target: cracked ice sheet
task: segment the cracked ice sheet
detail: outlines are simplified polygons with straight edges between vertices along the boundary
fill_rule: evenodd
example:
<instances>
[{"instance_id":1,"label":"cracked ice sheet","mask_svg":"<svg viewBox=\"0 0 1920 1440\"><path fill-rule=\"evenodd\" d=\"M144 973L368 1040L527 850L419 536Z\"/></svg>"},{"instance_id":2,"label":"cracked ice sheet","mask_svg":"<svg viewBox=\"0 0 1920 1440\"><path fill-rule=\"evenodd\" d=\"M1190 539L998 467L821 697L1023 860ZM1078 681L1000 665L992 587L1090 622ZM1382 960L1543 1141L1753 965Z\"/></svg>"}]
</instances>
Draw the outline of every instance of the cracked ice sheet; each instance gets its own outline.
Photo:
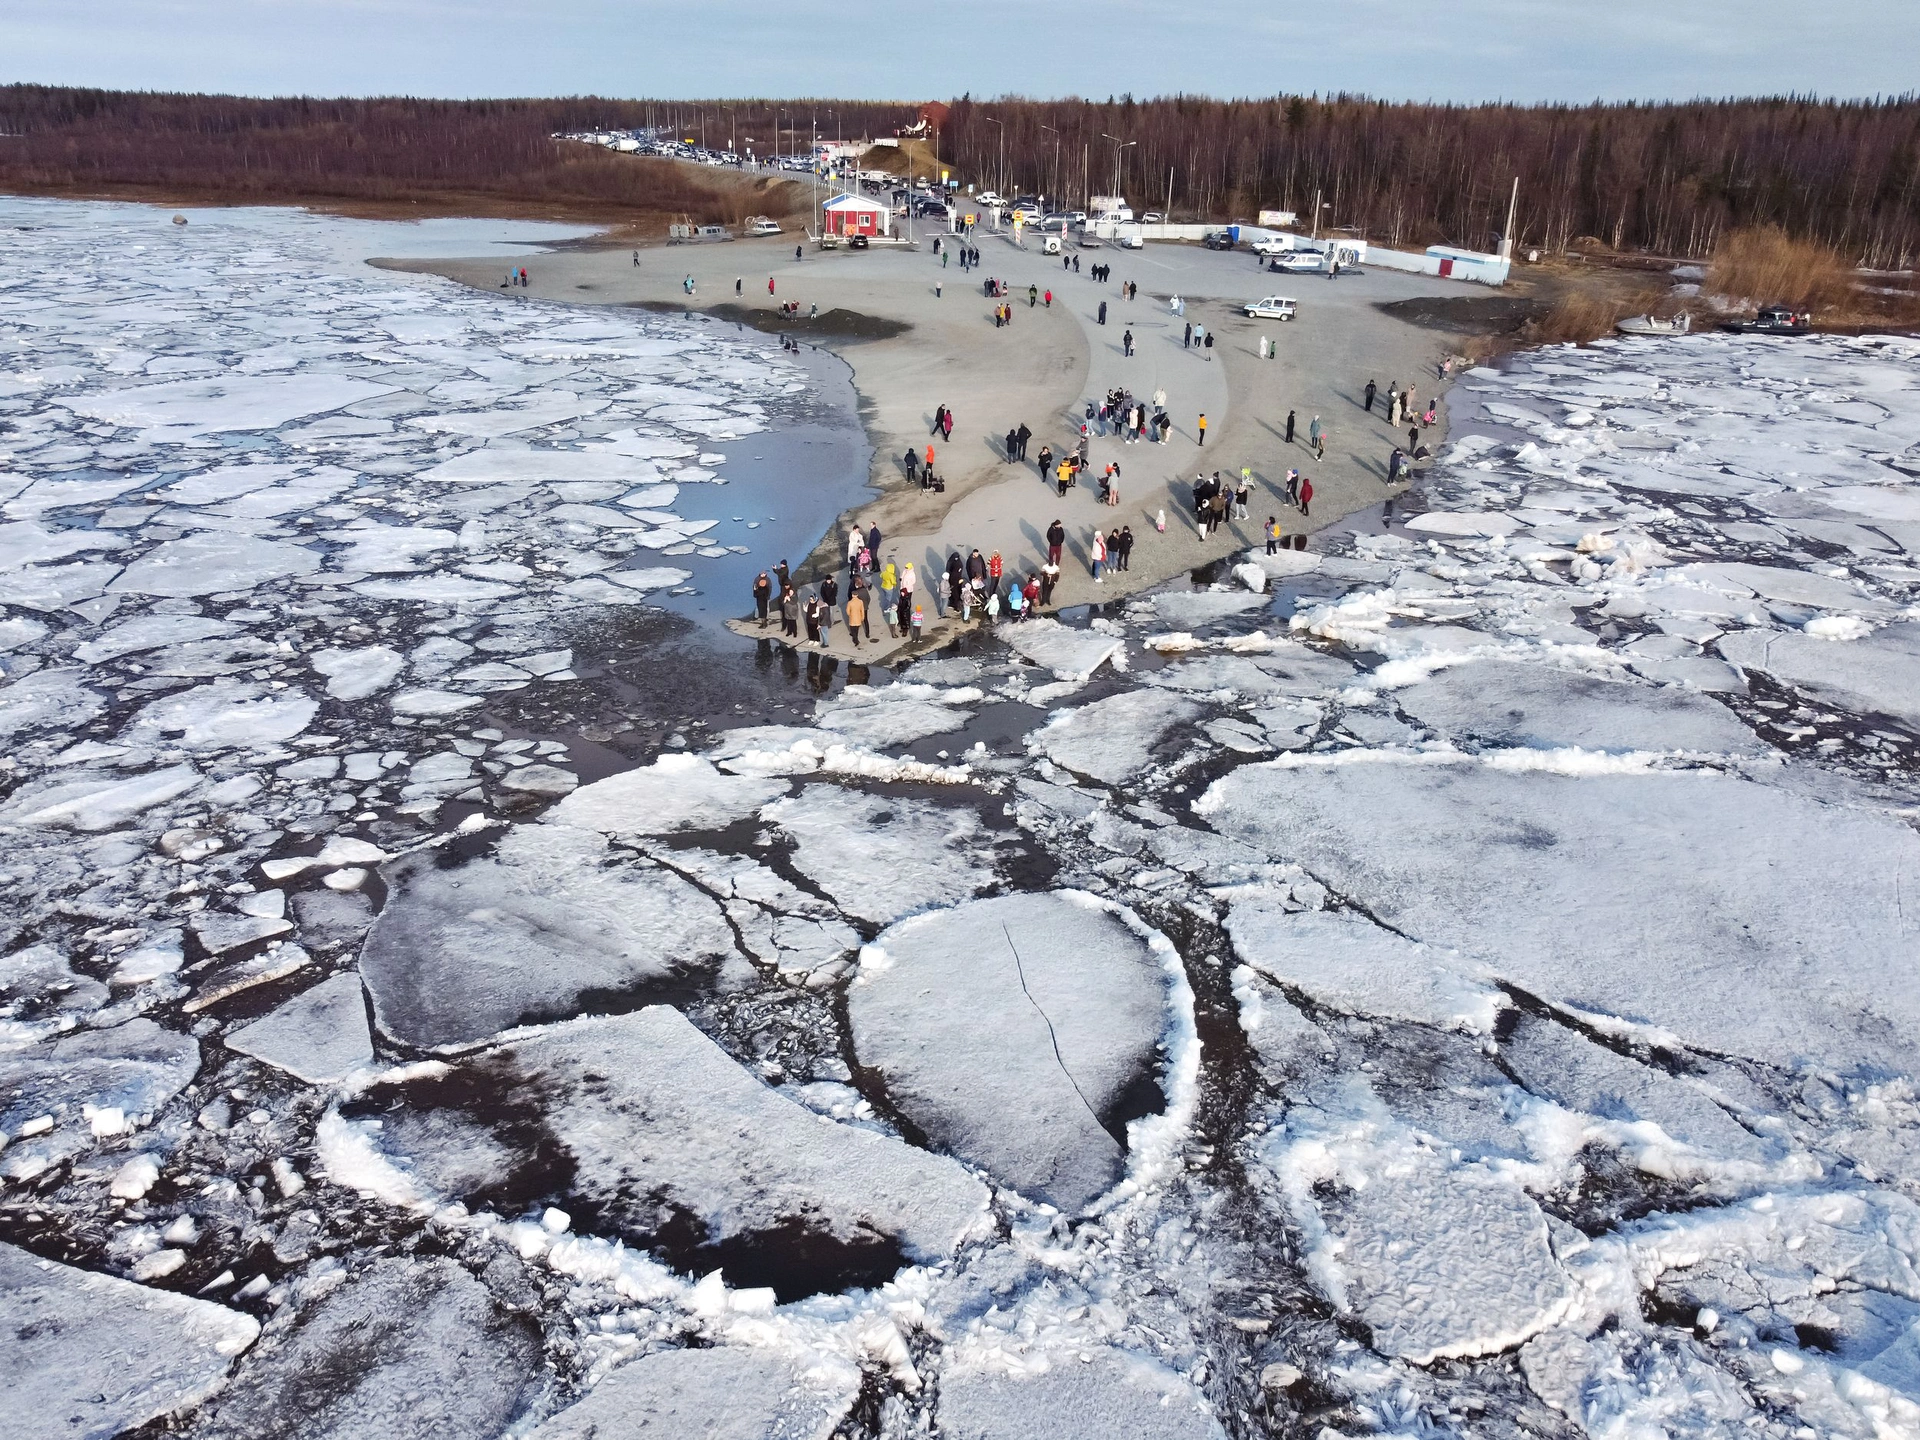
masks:
<instances>
[{"instance_id":1,"label":"cracked ice sheet","mask_svg":"<svg viewBox=\"0 0 1920 1440\"><path fill-rule=\"evenodd\" d=\"M1350 912L1297 911L1288 913L1281 891L1234 899L1226 926L1238 954L1257 971L1284 986L1305 992L1321 1003L1352 1013L1410 1020L1490 1036L1507 1002L1500 990L1475 979L1459 958L1413 943Z\"/></svg>"},{"instance_id":2,"label":"cracked ice sheet","mask_svg":"<svg viewBox=\"0 0 1920 1440\"><path fill-rule=\"evenodd\" d=\"M1379 1116L1319 1114L1296 1109L1261 1158L1279 1180L1288 1209L1308 1240L1308 1271L1328 1300L1367 1322L1376 1350L1423 1365L1441 1358L1491 1354L1510 1349L1558 1320L1574 1298L1574 1286L1554 1255L1544 1214L1519 1185L1483 1166L1452 1163Z\"/></svg>"},{"instance_id":3,"label":"cracked ice sheet","mask_svg":"<svg viewBox=\"0 0 1920 1440\"><path fill-rule=\"evenodd\" d=\"M1192 727L1202 712L1197 704L1181 696L1154 689L1133 689L1096 701L1059 710L1045 726L1027 735L1028 746L1062 767L1110 784L1120 784L1137 776L1152 763L1154 755L1169 732Z\"/></svg>"},{"instance_id":4,"label":"cracked ice sheet","mask_svg":"<svg viewBox=\"0 0 1920 1440\"><path fill-rule=\"evenodd\" d=\"M1920 980L1909 965L1913 933L1895 898L1920 886L1920 836L1888 814L1815 802L1749 781L1708 773L1597 774L1587 778L1505 771L1472 763L1411 764L1360 755L1357 763L1305 767L1245 766L1215 783L1194 807L1215 828L1293 863L1411 939L1455 950L1532 992L1572 1007L1664 1029L1693 1044L1789 1066L1801 1063L1912 1069L1908 1035L1920 1021Z\"/></svg>"},{"instance_id":5,"label":"cracked ice sheet","mask_svg":"<svg viewBox=\"0 0 1920 1440\"><path fill-rule=\"evenodd\" d=\"M833 1247L846 1247L843 1262L861 1266L860 1252L897 1246L907 1260L924 1263L943 1260L982 1219L988 1191L959 1165L869 1129L826 1122L753 1077L674 1009L657 1005L620 1015L581 1018L540 1030L463 1061L472 1079L448 1085L435 1076L397 1085L391 1095L376 1094L380 1150L409 1159L415 1180L444 1195L481 1195L548 1161L525 1148L528 1134L545 1134L573 1163L568 1189L596 1210L600 1227L637 1245L691 1221L695 1247L730 1246L729 1270L756 1267L752 1249L798 1231L828 1247L819 1263L833 1265ZM697 1252L688 1256L702 1274L721 1263ZM350 1117L337 1121L334 1133L363 1123Z\"/></svg>"},{"instance_id":6,"label":"cracked ice sheet","mask_svg":"<svg viewBox=\"0 0 1920 1440\"><path fill-rule=\"evenodd\" d=\"M1027 1195L1071 1213L1081 1210L1121 1178L1125 1151L1113 1134L1115 1106L1154 1068L1154 1050L1168 1027L1166 987L1160 961L1142 928L1092 896L1070 891L981 900L910 919L884 932L861 953L859 974L847 997L853 1044L862 1064L881 1073L892 1101L935 1144Z\"/></svg>"},{"instance_id":7,"label":"cracked ice sheet","mask_svg":"<svg viewBox=\"0 0 1920 1440\"><path fill-rule=\"evenodd\" d=\"M967 899L997 882L993 858L973 809L941 806L918 800L888 798L818 782L806 785L798 795L766 806L761 817L795 840L794 865L849 915L884 924L913 912Z\"/></svg>"},{"instance_id":8,"label":"cracked ice sheet","mask_svg":"<svg viewBox=\"0 0 1920 1440\"><path fill-rule=\"evenodd\" d=\"M732 932L713 900L670 871L621 857L595 832L557 824L515 826L503 835L492 856L447 869L430 853L391 862L383 869L390 895L361 952L362 973L381 1032L413 1046L440 1047L474 1043L516 1025L559 1019L578 1013L591 995L643 996L648 990L695 985L734 954Z\"/></svg>"}]
</instances>

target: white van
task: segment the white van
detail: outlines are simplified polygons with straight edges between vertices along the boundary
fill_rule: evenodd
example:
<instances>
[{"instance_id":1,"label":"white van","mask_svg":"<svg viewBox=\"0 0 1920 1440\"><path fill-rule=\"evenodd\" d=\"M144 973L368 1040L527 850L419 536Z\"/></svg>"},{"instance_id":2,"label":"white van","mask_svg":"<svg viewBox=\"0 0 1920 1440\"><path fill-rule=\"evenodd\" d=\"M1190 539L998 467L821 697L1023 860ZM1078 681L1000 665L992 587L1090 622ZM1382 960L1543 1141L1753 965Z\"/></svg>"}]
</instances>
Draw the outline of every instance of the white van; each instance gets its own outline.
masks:
<instances>
[{"instance_id":1,"label":"white van","mask_svg":"<svg viewBox=\"0 0 1920 1440\"><path fill-rule=\"evenodd\" d=\"M1294 320L1297 309L1297 301L1293 298L1278 296L1268 296L1243 307L1247 316L1255 318L1269 318L1285 321Z\"/></svg>"}]
</instances>

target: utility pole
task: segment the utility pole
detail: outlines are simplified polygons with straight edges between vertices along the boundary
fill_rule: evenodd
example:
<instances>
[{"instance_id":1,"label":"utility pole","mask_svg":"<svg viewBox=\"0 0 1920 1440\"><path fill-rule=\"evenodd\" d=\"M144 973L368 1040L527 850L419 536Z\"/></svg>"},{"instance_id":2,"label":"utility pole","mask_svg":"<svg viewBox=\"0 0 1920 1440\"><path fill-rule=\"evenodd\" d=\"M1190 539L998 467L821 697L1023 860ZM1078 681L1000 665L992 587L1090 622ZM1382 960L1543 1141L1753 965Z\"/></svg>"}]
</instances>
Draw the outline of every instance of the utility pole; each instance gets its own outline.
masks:
<instances>
[{"instance_id":1,"label":"utility pole","mask_svg":"<svg viewBox=\"0 0 1920 1440\"><path fill-rule=\"evenodd\" d=\"M1501 257L1510 260L1513 252L1513 233L1517 215L1517 201L1518 175L1513 181L1508 219L1502 241Z\"/></svg>"},{"instance_id":2,"label":"utility pole","mask_svg":"<svg viewBox=\"0 0 1920 1440\"><path fill-rule=\"evenodd\" d=\"M1163 223L1168 224L1172 223L1171 217L1172 213L1171 203L1174 185L1175 167L1169 166L1168 195L1166 208L1163 214Z\"/></svg>"}]
</instances>

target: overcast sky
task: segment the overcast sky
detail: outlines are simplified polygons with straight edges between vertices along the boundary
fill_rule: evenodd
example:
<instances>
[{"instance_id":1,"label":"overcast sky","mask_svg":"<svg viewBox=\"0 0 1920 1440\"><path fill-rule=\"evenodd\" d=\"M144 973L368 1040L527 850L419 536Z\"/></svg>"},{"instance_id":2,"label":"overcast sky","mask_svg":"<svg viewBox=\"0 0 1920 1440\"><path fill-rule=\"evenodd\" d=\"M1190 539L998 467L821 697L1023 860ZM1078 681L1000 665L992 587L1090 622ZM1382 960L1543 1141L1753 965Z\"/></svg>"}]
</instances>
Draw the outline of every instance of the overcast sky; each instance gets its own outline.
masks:
<instances>
[{"instance_id":1,"label":"overcast sky","mask_svg":"<svg viewBox=\"0 0 1920 1440\"><path fill-rule=\"evenodd\" d=\"M472 0L8 0L0 14L0 80L257 94L487 96L592 94L654 98L816 95L909 100L1016 93L1037 96L1198 93L1220 96L1349 91L1396 99L1563 101L1797 93L1851 96L1900 93L1920 85L1916 0L1452 0L1444 4L1335 4L1281 0L972 0L894 4L875 0L546 0L533 4Z\"/></svg>"}]
</instances>

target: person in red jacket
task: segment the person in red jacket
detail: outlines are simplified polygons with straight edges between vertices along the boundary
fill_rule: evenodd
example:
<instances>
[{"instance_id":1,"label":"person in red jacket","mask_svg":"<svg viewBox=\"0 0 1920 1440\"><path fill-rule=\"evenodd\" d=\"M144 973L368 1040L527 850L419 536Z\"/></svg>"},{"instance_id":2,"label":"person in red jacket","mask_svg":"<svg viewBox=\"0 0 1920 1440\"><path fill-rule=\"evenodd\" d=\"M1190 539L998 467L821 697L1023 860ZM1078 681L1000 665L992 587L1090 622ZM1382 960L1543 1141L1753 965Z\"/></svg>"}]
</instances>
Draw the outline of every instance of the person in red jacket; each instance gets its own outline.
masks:
<instances>
[{"instance_id":1,"label":"person in red jacket","mask_svg":"<svg viewBox=\"0 0 1920 1440\"><path fill-rule=\"evenodd\" d=\"M1313 494L1313 487L1311 479L1303 476L1300 486L1300 509L1303 517L1310 515L1310 505Z\"/></svg>"}]
</instances>

